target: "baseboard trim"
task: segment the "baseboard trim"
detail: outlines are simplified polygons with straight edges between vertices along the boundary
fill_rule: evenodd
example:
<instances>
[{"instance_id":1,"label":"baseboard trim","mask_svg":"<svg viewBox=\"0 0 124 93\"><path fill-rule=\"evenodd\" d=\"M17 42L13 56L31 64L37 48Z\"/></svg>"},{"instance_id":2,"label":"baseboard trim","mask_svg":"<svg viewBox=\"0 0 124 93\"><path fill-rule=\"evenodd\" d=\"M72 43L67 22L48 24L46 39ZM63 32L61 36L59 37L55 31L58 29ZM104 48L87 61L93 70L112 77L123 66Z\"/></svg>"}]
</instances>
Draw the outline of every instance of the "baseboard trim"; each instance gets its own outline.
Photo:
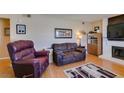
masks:
<instances>
[{"instance_id":1,"label":"baseboard trim","mask_svg":"<svg viewBox=\"0 0 124 93\"><path fill-rule=\"evenodd\" d=\"M105 59L110 61L114 63L121 64L119 65L124 65L124 61L119 59L109 57L101 56L103 55L99 56L99 58Z\"/></svg>"}]
</instances>

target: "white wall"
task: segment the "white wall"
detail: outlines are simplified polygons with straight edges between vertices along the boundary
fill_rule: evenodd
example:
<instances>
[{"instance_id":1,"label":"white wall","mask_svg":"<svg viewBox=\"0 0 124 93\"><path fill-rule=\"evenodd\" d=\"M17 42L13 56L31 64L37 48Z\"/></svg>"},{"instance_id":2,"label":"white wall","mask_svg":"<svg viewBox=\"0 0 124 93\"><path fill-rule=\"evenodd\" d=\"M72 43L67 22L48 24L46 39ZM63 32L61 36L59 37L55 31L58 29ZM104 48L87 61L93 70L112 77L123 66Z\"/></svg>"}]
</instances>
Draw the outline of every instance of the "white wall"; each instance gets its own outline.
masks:
<instances>
[{"instance_id":1,"label":"white wall","mask_svg":"<svg viewBox=\"0 0 124 93\"><path fill-rule=\"evenodd\" d=\"M86 23L87 24L83 25L79 22L66 20L62 19L59 19L57 18L44 15L32 15L31 18L27 18L26 16L20 15L16 15L12 14L14 15L0 15L0 17L5 18L10 18L10 28L11 34L10 32L11 36L10 37L11 41L13 41L23 39L29 39L34 41L35 45L35 47L37 50L50 47L51 45L51 44L55 43L68 42L76 42L76 36L75 36L77 31L83 30L87 32L89 31L88 25L90 24ZM73 29L73 38L71 39L55 39L54 36L54 28L68 28ZM26 35L20 35L16 34L16 24L26 24L27 28L27 32ZM82 40L82 45L86 45L86 36L84 36L84 38Z\"/></svg>"},{"instance_id":2,"label":"white wall","mask_svg":"<svg viewBox=\"0 0 124 93\"><path fill-rule=\"evenodd\" d=\"M99 32L102 33L102 20L97 20L92 22L91 21L92 30L90 31L94 31L94 29L97 25L99 28Z\"/></svg>"},{"instance_id":3,"label":"white wall","mask_svg":"<svg viewBox=\"0 0 124 93\"><path fill-rule=\"evenodd\" d=\"M124 64L124 60L122 60L115 58L112 57L112 46L119 46L124 47L124 41L108 41L107 36L107 31L108 19L103 19L103 55L99 57L101 57L112 61L122 64Z\"/></svg>"},{"instance_id":4,"label":"white wall","mask_svg":"<svg viewBox=\"0 0 124 93\"><path fill-rule=\"evenodd\" d=\"M31 39L33 39L35 43L36 41L36 48L39 49L48 47L52 46L50 45L54 43L71 42L76 42L76 32L81 30L85 28L80 24L80 23L72 21L68 21L63 19L59 19L44 15L33 15L31 21L32 19L32 23L30 24L33 24L31 30L30 28L31 34L29 33L31 37ZM54 32L54 28L68 28L73 29L73 35L72 37L74 38L70 39L55 39Z\"/></svg>"}]
</instances>

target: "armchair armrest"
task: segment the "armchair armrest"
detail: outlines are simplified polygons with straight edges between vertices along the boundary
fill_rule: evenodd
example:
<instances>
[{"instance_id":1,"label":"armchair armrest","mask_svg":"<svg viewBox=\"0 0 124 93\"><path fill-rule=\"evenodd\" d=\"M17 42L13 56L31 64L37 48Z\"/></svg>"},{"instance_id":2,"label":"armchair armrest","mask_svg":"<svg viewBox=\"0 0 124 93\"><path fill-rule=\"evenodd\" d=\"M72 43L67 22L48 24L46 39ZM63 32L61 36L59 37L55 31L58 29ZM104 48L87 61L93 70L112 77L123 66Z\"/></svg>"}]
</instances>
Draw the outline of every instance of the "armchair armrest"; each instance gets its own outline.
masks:
<instances>
[{"instance_id":1,"label":"armchair armrest","mask_svg":"<svg viewBox=\"0 0 124 93\"><path fill-rule=\"evenodd\" d=\"M38 77L41 75L37 73L40 73L38 72L40 69L40 62L37 61L39 60L31 59L25 59L27 60L22 60L16 61L12 63L15 70L17 76L18 75L20 77Z\"/></svg>"},{"instance_id":2,"label":"armchair armrest","mask_svg":"<svg viewBox=\"0 0 124 93\"><path fill-rule=\"evenodd\" d=\"M40 65L40 64L37 60L33 59L27 59L25 60L20 60L12 63L16 64L14 65L19 65L23 67L24 66L28 66L35 67L36 65Z\"/></svg>"},{"instance_id":3,"label":"armchair armrest","mask_svg":"<svg viewBox=\"0 0 124 93\"><path fill-rule=\"evenodd\" d=\"M27 59L25 60L21 60L13 62L15 64L20 64L25 65L29 65L37 63L38 62L32 59Z\"/></svg>"},{"instance_id":4,"label":"armchair armrest","mask_svg":"<svg viewBox=\"0 0 124 93\"><path fill-rule=\"evenodd\" d=\"M48 56L50 52L48 51L42 50L44 51L36 51L35 53L35 57L37 57Z\"/></svg>"}]
</instances>

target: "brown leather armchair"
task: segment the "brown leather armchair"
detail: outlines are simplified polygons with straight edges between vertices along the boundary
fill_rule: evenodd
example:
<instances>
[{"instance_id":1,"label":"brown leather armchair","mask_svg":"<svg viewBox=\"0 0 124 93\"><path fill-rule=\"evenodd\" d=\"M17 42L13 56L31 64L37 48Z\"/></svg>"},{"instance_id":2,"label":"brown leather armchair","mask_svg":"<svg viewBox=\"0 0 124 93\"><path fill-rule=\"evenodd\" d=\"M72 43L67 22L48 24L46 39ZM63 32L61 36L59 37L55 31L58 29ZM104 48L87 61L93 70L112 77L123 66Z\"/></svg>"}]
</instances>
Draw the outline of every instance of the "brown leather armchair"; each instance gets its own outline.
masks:
<instances>
[{"instance_id":1,"label":"brown leather armchair","mask_svg":"<svg viewBox=\"0 0 124 93\"><path fill-rule=\"evenodd\" d=\"M9 54L10 56L10 58L12 62L12 66L16 77L34 77L36 78L41 77L42 73L45 71L49 64L49 60L48 56L49 58L48 54L49 56L49 51L39 51L37 52L34 48L34 43L32 41L28 40L20 40L18 41L12 42L7 45Z\"/></svg>"}]
</instances>

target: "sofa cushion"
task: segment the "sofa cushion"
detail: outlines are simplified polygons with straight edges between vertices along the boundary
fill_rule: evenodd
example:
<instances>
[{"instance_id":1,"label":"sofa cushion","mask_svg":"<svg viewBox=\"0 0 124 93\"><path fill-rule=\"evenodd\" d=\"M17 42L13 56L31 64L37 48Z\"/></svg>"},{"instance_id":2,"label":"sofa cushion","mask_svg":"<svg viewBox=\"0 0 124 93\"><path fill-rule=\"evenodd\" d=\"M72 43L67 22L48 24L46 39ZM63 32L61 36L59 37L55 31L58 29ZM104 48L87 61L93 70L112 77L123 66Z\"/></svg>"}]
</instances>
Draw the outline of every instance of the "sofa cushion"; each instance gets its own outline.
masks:
<instances>
[{"instance_id":1,"label":"sofa cushion","mask_svg":"<svg viewBox=\"0 0 124 93\"><path fill-rule=\"evenodd\" d=\"M73 55L73 53L71 52L63 52L64 54L64 56Z\"/></svg>"},{"instance_id":2,"label":"sofa cushion","mask_svg":"<svg viewBox=\"0 0 124 93\"><path fill-rule=\"evenodd\" d=\"M25 49L34 47L34 45L32 41L28 40L18 40L20 41L16 41L11 44L11 45L13 48L13 52L18 52Z\"/></svg>"},{"instance_id":3,"label":"sofa cushion","mask_svg":"<svg viewBox=\"0 0 124 93\"><path fill-rule=\"evenodd\" d=\"M72 52L64 52L63 60L73 60L74 56Z\"/></svg>"},{"instance_id":4,"label":"sofa cushion","mask_svg":"<svg viewBox=\"0 0 124 93\"><path fill-rule=\"evenodd\" d=\"M71 50L75 50L77 48L77 44L75 43L67 43L67 49L71 51Z\"/></svg>"},{"instance_id":5,"label":"sofa cushion","mask_svg":"<svg viewBox=\"0 0 124 93\"><path fill-rule=\"evenodd\" d=\"M67 49L67 48L66 44L53 44L53 49L56 51L63 51Z\"/></svg>"},{"instance_id":6,"label":"sofa cushion","mask_svg":"<svg viewBox=\"0 0 124 93\"><path fill-rule=\"evenodd\" d=\"M84 54L80 52L74 51L73 53L75 60L79 61L80 60L82 59Z\"/></svg>"},{"instance_id":7,"label":"sofa cushion","mask_svg":"<svg viewBox=\"0 0 124 93\"><path fill-rule=\"evenodd\" d=\"M82 53L75 51L74 51L71 53L75 56L80 55Z\"/></svg>"},{"instance_id":8,"label":"sofa cushion","mask_svg":"<svg viewBox=\"0 0 124 93\"><path fill-rule=\"evenodd\" d=\"M67 59L68 58L72 59L73 56L74 58L73 54L67 54L69 55L65 55L64 54L63 59Z\"/></svg>"},{"instance_id":9,"label":"sofa cushion","mask_svg":"<svg viewBox=\"0 0 124 93\"><path fill-rule=\"evenodd\" d=\"M16 62L16 60L25 59L34 58L34 49L32 48L28 48L30 49L25 49L21 51L14 53L13 58Z\"/></svg>"}]
</instances>

